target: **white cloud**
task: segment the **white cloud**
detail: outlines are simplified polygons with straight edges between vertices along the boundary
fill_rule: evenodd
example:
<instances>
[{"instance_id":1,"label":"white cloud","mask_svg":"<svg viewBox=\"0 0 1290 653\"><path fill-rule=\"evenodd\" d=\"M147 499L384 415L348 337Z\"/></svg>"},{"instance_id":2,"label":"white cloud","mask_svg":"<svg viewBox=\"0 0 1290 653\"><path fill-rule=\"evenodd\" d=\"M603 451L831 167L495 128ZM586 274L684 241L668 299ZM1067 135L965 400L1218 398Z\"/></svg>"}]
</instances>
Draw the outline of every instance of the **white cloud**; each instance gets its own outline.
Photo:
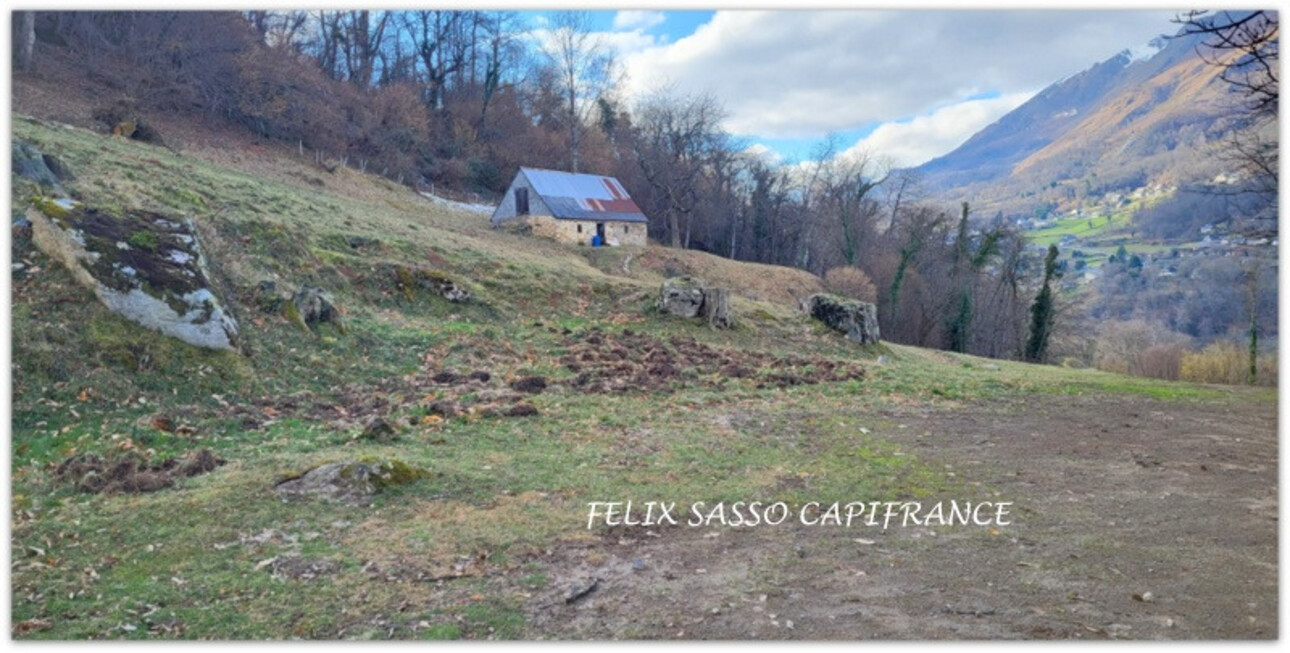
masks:
<instances>
[{"instance_id":1,"label":"white cloud","mask_svg":"<svg viewBox=\"0 0 1290 653\"><path fill-rule=\"evenodd\" d=\"M977 132L991 124L1032 97L1035 92L1018 92L995 98L971 100L947 106L910 120L884 123L842 154L854 155L864 152L877 153L889 159L896 167L912 167L953 150Z\"/></svg>"},{"instance_id":2,"label":"white cloud","mask_svg":"<svg viewBox=\"0 0 1290 653\"><path fill-rule=\"evenodd\" d=\"M783 162L783 157L777 152L771 148L761 143L754 143L743 150L743 154L755 158L760 159L771 165L777 165Z\"/></svg>"},{"instance_id":3,"label":"white cloud","mask_svg":"<svg viewBox=\"0 0 1290 653\"><path fill-rule=\"evenodd\" d=\"M1168 11L1064 11L1042 10L984 11L866 11L720 11L688 37L625 53L629 95L636 95L666 83L685 93L710 92L723 102L730 115L726 125L733 133L771 138L817 138L830 131L841 131L923 115L932 107L957 103L991 90L1008 95L1038 89L1174 28Z\"/></svg>"},{"instance_id":4,"label":"white cloud","mask_svg":"<svg viewBox=\"0 0 1290 653\"><path fill-rule=\"evenodd\" d=\"M646 34L641 28L628 31L590 32L590 42L598 42L612 52L615 58L620 61L637 53L658 47L661 43L660 39L654 35ZM554 33L551 29L540 28L528 31L524 36L534 44L538 52L548 51L552 49Z\"/></svg>"},{"instance_id":5,"label":"white cloud","mask_svg":"<svg viewBox=\"0 0 1290 653\"><path fill-rule=\"evenodd\" d=\"M620 10L615 15L613 22L613 30L640 29L645 30L662 23L665 19L663 12L657 11L633 10Z\"/></svg>"}]
</instances>

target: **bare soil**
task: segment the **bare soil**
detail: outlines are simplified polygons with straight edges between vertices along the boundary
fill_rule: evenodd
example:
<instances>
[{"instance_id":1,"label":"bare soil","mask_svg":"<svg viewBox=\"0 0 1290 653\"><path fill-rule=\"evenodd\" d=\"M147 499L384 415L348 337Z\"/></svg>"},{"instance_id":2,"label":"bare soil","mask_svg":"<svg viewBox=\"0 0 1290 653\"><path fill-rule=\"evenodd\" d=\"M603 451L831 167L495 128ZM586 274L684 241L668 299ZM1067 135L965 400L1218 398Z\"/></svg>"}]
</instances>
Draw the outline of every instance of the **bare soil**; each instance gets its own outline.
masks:
<instances>
[{"instance_id":1,"label":"bare soil","mask_svg":"<svg viewBox=\"0 0 1290 653\"><path fill-rule=\"evenodd\" d=\"M1247 639L1277 639L1277 406L1270 404L1164 401L1140 397L1051 397L944 409L909 408L882 412L894 427L875 434L947 472L965 488L954 499L1014 501L1013 524L991 529L975 526L890 528L784 525L748 528L623 527L600 539L556 547L540 560L551 582L527 600L532 637L572 639Z\"/></svg>"}]
</instances>

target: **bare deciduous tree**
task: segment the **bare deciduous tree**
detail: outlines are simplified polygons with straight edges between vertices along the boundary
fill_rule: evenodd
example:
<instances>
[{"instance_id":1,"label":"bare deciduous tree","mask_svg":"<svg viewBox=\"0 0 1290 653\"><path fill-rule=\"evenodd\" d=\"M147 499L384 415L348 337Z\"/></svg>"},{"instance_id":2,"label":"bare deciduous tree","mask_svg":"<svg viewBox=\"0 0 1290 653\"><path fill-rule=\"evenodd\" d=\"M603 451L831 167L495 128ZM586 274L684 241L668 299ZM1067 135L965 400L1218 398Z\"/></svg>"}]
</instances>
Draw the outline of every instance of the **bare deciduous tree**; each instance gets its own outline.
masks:
<instances>
[{"instance_id":1,"label":"bare deciduous tree","mask_svg":"<svg viewBox=\"0 0 1290 653\"><path fill-rule=\"evenodd\" d=\"M692 212L699 200L702 176L714 153L724 146L724 134L719 127L725 112L711 95L703 95L682 97L665 90L654 93L641 102L636 111L636 131L633 146L640 168L646 179L663 199L662 209L667 217L667 229L673 247L688 247ZM682 217L686 228L682 230Z\"/></svg>"},{"instance_id":2,"label":"bare deciduous tree","mask_svg":"<svg viewBox=\"0 0 1290 653\"><path fill-rule=\"evenodd\" d=\"M548 41L543 46L544 53L557 72L566 116L572 172L580 172L581 147L586 126L597 99L612 85L613 56L607 45L591 31L589 13L582 11L563 11L555 13Z\"/></svg>"}]
</instances>

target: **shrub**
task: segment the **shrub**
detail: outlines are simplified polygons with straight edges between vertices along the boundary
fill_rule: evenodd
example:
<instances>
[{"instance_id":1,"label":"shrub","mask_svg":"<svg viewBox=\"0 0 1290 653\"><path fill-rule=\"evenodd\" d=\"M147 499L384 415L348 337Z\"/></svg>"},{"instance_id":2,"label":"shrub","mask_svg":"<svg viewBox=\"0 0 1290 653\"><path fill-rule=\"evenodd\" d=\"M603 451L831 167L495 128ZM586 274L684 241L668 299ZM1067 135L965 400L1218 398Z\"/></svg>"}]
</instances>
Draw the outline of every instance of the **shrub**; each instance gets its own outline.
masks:
<instances>
[{"instance_id":1,"label":"shrub","mask_svg":"<svg viewBox=\"0 0 1290 653\"><path fill-rule=\"evenodd\" d=\"M827 271L824 278L824 284L829 291L835 294L870 303L877 303L877 293L876 286L865 272L857 267L849 266L838 266Z\"/></svg>"},{"instance_id":2,"label":"shrub","mask_svg":"<svg viewBox=\"0 0 1290 653\"><path fill-rule=\"evenodd\" d=\"M1224 342L1215 342L1196 352L1188 352L1183 355L1180 362L1180 375L1183 380L1195 382L1240 385L1246 384L1249 379L1249 352L1246 347ZM1259 355L1256 361L1257 376L1256 381L1257 385L1272 386L1277 385L1277 369L1276 356L1271 354Z\"/></svg>"},{"instance_id":3,"label":"shrub","mask_svg":"<svg viewBox=\"0 0 1290 653\"><path fill-rule=\"evenodd\" d=\"M1182 343L1176 343L1154 345L1141 352L1132 371L1134 375L1167 380L1179 380L1181 362L1186 350Z\"/></svg>"},{"instance_id":4,"label":"shrub","mask_svg":"<svg viewBox=\"0 0 1290 653\"><path fill-rule=\"evenodd\" d=\"M1173 332L1162 324L1141 320L1109 322L1101 328L1095 345L1094 366L1104 371L1172 380L1179 379L1181 359L1190 340L1187 336Z\"/></svg>"}]
</instances>

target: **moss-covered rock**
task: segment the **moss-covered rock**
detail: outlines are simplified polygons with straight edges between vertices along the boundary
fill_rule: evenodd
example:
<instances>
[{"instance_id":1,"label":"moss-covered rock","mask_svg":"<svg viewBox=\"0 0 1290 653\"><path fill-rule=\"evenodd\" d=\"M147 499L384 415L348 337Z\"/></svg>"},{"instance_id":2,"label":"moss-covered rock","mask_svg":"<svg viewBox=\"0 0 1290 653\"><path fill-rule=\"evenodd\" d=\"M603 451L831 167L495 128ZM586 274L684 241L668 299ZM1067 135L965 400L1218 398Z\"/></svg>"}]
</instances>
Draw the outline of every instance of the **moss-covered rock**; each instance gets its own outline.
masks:
<instances>
[{"instance_id":1,"label":"moss-covered rock","mask_svg":"<svg viewBox=\"0 0 1290 653\"><path fill-rule=\"evenodd\" d=\"M32 242L49 256L63 264L112 311L136 323L202 348L236 350L238 325L212 287L197 232L189 219L140 210L118 212L83 205L69 199L36 198L26 214L32 226Z\"/></svg>"},{"instance_id":2,"label":"moss-covered rock","mask_svg":"<svg viewBox=\"0 0 1290 653\"><path fill-rule=\"evenodd\" d=\"M418 290L425 290L454 303L464 303L470 301L472 296L470 291L442 271L402 265L394 265L391 271L395 285L408 301L413 301Z\"/></svg>"},{"instance_id":3,"label":"moss-covered rock","mask_svg":"<svg viewBox=\"0 0 1290 653\"><path fill-rule=\"evenodd\" d=\"M346 331L338 308L332 295L321 288L314 286L305 285L300 288L285 305L284 317L309 332L314 333L320 325L329 324L333 326L343 335Z\"/></svg>"},{"instance_id":4,"label":"moss-covered rock","mask_svg":"<svg viewBox=\"0 0 1290 653\"><path fill-rule=\"evenodd\" d=\"M275 489L284 499L315 498L352 505L366 506L372 503L374 495L387 489L409 484L430 476L428 470L410 465L400 460L366 457L354 462L327 463L313 468L300 475L278 482Z\"/></svg>"},{"instance_id":5,"label":"moss-covered rock","mask_svg":"<svg viewBox=\"0 0 1290 653\"><path fill-rule=\"evenodd\" d=\"M818 293L807 298L806 307L811 316L833 329L845 334L848 340L861 344L871 344L879 341L879 328L875 304L848 299L827 293Z\"/></svg>"}]
</instances>

